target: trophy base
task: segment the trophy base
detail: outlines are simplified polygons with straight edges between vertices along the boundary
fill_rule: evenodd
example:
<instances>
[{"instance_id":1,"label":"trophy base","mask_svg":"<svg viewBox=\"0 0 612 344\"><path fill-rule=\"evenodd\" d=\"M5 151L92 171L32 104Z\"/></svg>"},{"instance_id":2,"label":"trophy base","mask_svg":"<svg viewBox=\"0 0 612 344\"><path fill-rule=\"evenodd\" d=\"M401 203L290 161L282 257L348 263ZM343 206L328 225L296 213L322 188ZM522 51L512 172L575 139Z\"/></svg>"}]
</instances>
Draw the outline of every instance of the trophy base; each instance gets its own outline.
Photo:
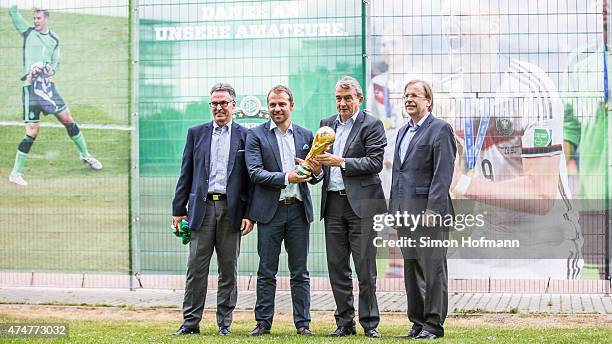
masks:
<instances>
[{"instance_id":1,"label":"trophy base","mask_svg":"<svg viewBox=\"0 0 612 344\"><path fill-rule=\"evenodd\" d=\"M301 176L305 176L309 177L312 176L312 170L309 165L305 164L304 165L300 164L301 165L296 166L295 170L297 174Z\"/></svg>"}]
</instances>

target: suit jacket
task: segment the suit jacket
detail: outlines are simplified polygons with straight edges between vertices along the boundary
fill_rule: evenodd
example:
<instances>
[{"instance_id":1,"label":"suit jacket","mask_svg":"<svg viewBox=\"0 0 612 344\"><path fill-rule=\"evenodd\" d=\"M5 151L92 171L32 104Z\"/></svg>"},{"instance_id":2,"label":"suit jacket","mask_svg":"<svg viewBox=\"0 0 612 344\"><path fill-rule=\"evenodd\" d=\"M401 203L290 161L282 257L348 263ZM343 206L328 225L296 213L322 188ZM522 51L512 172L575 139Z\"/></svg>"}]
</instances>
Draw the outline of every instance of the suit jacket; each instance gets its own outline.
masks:
<instances>
[{"instance_id":1,"label":"suit jacket","mask_svg":"<svg viewBox=\"0 0 612 344\"><path fill-rule=\"evenodd\" d=\"M212 121L201 125L193 127L188 130L187 140L184 151L180 175L177 183L173 205L173 216L188 216L190 227L195 230L202 225L206 211L206 201L209 185L210 163L210 153L213 125ZM241 219L245 218L250 202L249 196L251 185L246 168L245 155L245 143L248 130L234 121L231 128L230 149L227 170L227 180L226 191L228 208L235 215L230 217L230 227L240 231Z\"/></svg>"},{"instance_id":2,"label":"suit jacket","mask_svg":"<svg viewBox=\"0 0 612 344\"><path fill-rule=\"evenodd\" d=\"M271 221L278 207L281 190L285 188L285 173L282 169L282 160L278 146L278 142L275 133L270 130L270 120L250 130L246 144L246 159L249 175L253 184L252 205L249 214L250 218L258 222L267 223ZM298 158L304 159L309 151L313 141L313 133L309 130L301 127L293 123L293 134L295 145L295 151ZM304 183L300 183L299 187L308 223L313 222L313 215L312 202L308 186Z\"/></svg>"},{"instance_id":3,"label":"suit jacket","mask_svg":"<svg viewBox=\"0 0 612 344\"><path fill-rule=\"evenodd\" d=\"M449 192L450 186L452 181L456 151L456 142L451 125L437 118L430 114L421 127L417 130L410 143L406 152L406 158L402 159L399 153L401 142L407 131L408 125L404 125L398 132L395 148L394 159L392 171L392 181L389 210L393 213L397 211L409 211L418 214L427 209L443 215L449 214L454 215L454 211Z\"/></svg>"},{"instance_id":4,"label":"suit jacket","mask_svg":"<svg viewBox=\"0 0 612 344\"><path fill-rule=\"evenodd\" d=\"M383 169L383 162L384 150L387 144L384 126L381 121L363 111L360 111L347 138L343 152L333 152L333 146L330 150L331 153L345 157L345 168L341 172L349 203L357 216L363 218L386 212L387 208L381 180L378 174ZM330 180L330 167L324 166L323 190L321 201L321 218L325 218L326 208L327 190ZM336 130L337 126L336 122L337 114L321 121L319 126L328 126Z\"/></svg>"}]
</instances>

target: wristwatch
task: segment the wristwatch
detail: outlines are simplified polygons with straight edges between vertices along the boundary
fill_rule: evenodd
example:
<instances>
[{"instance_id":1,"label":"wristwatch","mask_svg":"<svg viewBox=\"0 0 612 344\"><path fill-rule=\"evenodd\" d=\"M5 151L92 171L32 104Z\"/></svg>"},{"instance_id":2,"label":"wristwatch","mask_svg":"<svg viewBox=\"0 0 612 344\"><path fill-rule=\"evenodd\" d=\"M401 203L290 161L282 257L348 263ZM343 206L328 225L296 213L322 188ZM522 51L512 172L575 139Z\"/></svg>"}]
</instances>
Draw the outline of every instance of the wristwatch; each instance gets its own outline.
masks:
<instances>
[{"instance_id":1,"label":"wristwatch","mask_svg":"<svg viewBox=\"0 0 612 344\"><path fill-rule=\"evenodd\" d=\"M344 158L342 158L342 161L340 166L343 171L346 167L346 162Z\"/></svg>"}]
</instances>

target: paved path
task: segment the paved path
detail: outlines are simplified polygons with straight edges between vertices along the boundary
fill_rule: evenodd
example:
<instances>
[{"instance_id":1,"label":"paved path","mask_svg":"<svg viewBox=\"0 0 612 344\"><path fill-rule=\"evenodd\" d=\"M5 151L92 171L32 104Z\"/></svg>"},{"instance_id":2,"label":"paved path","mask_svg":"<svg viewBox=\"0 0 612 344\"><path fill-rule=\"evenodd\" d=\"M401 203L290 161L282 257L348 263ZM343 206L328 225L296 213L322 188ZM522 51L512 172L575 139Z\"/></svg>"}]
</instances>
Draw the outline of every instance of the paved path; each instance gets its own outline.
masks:
<instances>
[{"instance_id":1,"label":"paved path","mask_svg":"<svg viewBox=\"0 0 612 344\"><path fill-rule=\"evenodd\" d=\"M601 294L522 294L500 293L450 293L449 298L449 312L454 313L481 313L494 312L568 314L612 314L612 297ZM162 307L169 308L180 308L182 303L183 290L141 290L131 291L123 289L71 288L8 287L0 288L0 303L54 304L124 306L130 306L138 308ZM398 292L378 292L379 309L386 312L406 312L405 294ZM334 310L334 302L331 292L312 292L311 310ZM252 310L256 298L255 291L239 291L237 309ZM290 291L277 291L276 310L291 312ZM210 290L207 295L206 308L213 308L216 303L216 290Z\"/></svg>"}]
</instances>

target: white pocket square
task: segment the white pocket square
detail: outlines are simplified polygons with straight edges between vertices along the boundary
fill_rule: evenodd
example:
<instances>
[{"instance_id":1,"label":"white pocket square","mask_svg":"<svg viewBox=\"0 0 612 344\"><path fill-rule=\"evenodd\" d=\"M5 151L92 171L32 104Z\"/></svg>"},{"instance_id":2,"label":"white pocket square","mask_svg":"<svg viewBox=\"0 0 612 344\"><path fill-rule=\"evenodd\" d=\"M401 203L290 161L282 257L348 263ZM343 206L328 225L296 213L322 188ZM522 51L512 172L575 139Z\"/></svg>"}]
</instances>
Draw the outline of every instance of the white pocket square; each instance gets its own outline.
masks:
<instances>
[{"instance_id":1,"label":"white pocket square","mask_svg":"<svg viewBox=\"0 0 612 344\"><path fill-rule=\"evenodd\" d=\"M244 149L240 149L236 152L244 152L245 150Z\"/></svg>"},{"instance_id":2,"label":"white pocket square","mask_svg":"<svg viewBox=\"0 0 612 344\"><path fill-rule=\"evenodd\" d=\"M306 150L304 149L309 149L310 148L308 144L303 144L305 145L301 148L303 149Z\"/></svg>"}]
</instances>

